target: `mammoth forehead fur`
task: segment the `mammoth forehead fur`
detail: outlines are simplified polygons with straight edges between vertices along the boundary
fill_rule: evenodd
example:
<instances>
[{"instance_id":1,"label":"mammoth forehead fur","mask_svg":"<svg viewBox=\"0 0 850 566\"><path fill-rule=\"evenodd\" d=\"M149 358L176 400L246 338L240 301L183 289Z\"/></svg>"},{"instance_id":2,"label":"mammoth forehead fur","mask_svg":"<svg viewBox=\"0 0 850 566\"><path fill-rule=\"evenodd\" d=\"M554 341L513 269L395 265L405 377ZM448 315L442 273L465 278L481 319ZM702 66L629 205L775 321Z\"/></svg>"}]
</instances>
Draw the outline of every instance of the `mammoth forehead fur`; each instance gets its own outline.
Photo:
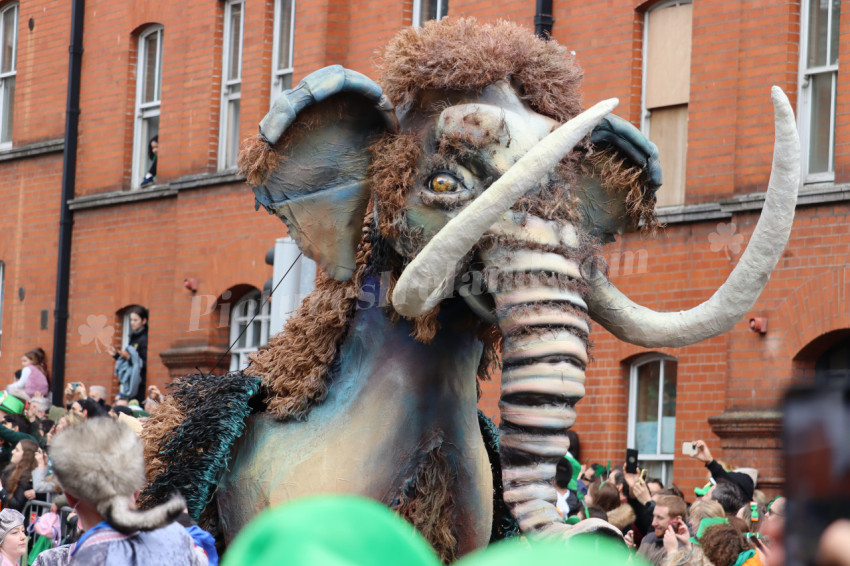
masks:
<instances>
[{"instance_id":1,"label":"mammoth forehead fur","mask_svg":"<svg viewBox=\"0 0 850 566\"><path fill-rule=\"evenodd\" d=\"M487 23L470 18L446 18L438 21L431 20L419 29L409 28L398 33L385 50L379 63L380 83L385 93L397 107L415 100L422 91L429 89L461 91L479 91L488 85L509 77L518 86L521 97L536 111L563 123L581 112L580 87L583 75L572 54L556 41L544 41L529 30L517 24L503 20Z\"/></svg>"}]
</instances>

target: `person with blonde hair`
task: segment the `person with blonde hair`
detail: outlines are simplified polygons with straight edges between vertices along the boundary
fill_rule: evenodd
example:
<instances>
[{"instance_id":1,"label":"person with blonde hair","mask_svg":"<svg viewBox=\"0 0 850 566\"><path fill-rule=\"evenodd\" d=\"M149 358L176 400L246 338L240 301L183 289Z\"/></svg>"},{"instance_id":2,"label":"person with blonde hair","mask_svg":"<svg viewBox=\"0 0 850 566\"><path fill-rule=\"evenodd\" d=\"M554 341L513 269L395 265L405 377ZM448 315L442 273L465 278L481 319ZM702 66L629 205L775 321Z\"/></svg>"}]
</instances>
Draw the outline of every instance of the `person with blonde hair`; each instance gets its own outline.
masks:
<instances>
[{"instance_id":1,"label":"person with blonde hair","mask_svg":"<svg viewBox=\"0 0 850 566\"><path fill-rule=\"evenodd\" d=\"M669 535L665 532L664 541L667 557L666 566L713 566L705 556L700 546L693 544L693 540L683 535L678 537L674 531ZM688 513L688 524L692 533L696 533L702 520L708 518L725 518L725 513L721 505L716 501L709 499L702 499L692 504Z\"/></svg>"},{"instance_id":2,"label":"person with blonde hair","mask_svg":"<svg viewBox=\"0 0 850 566\"><path fill-rule=\"evenodd\" d=\"M71 565L123 564L128 565L168 564L172 566L207 566L207 557L182 526L174 521L186 507L183 498L177 493L164 503L143 511L135 510L137 492L145 485L145 467L141 441L129 427L110 418L95 418L65 429L53 439L50 450L55 475L70 505L76 508L80 525L86 532L71 552Z\"/></svg>"}]
</instances>

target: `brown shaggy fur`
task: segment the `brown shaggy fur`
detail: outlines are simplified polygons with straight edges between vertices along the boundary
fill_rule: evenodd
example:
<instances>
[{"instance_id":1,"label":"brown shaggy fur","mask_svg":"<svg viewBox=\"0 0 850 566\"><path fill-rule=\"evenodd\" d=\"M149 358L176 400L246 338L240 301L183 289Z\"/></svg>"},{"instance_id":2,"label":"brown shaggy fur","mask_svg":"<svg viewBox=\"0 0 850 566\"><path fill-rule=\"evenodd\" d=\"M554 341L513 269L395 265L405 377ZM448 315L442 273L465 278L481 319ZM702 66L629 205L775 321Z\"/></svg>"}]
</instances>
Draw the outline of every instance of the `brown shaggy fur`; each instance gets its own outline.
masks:
<instances>
[{"instance_id":1,"label":"brown shaggy fur","mask_svg":"<svg viewBox=\"0 0 850 566\"><path fill-rule=\"evenodd\" d=\"M256 134L248 137L243 140L237 160L240 171L246 178L249 186L258 186L264 184L270 173L277 167L281 158L280 154L265 141L260 135Z\"/></svg>"},{"instance_id":2,"label":"brown shaggy fur","mask_svg":"<svg viewBox=\"0 0 850 566\"><path fill-rule=\"evenodd\" d=\"M479 339L483 342L483 350L477 372L477 379L483 381L489 381L497 373L501 371L502 333L497 325L483 323L479 326L478 335Z\"/></svg>"},{"instance_id":3,"label":"brown shaggy fur","mask_svg":"<svg viewBox=\"0 0 850 566\"><path fill-rule=\"evenodd\" d=\"M647 189L647 176L644 170L611 148L607 148L601 151L590 152L581 162L582 170L585 174L600 179L604 188L618 198L625 198L627 211L630 218L636 225L642 222L641 231L645 235L654 236L659 228L655 210L656 199L654 194Z\"/></svg>"},{"instance_id":4,"label":"brown shaggy fur","mask_svg":"<svg viewBox=\"0 0 850 566\"><path fill-rule=\"evenodd\" d=\"M479 90L499 80L510 78L518 85L522 97L537 111L563 122L578 114L581 108L579 88L583 75L570 52L555 41L544 41L517 24L502 20L486 23L470 18L446 18L439 21L429 21L421 28L408 28L397 34L387 47L379 64L384 92L396 106L416 99L418 93L426 89Z\"/></svg>"},{"instance_id":5,"label":"brown shaggy fur","mask_svg":"<svg viewBox=\"0 0 850 566\"><path fill-rule=\"evenodd\" d=\"M344 282L336 281L320 271L317 277L315 290L304 299L294 315L288 319L284 331L270 339L268 347L251 355L252 363L246 373L260 377L268 390L268 412L282 420L293 418L305 419L310 407L322 401L327 394L326 378L339 346L347 332L350 319L356 304L356 286L352 284L356 277Z\"/></svg>"},{"instance_id":6,"label":"brown shaggy fur","mask_svg":"<svg viewBox=\"0 0 850 566\"><path fill-rule=\"evenodd\" d=\"M160 446L164 445L186 418L185 414L181 411L173 397L168 396L165 400L153 409L150 416L144 423L140 437L143 443L143 452L146 465L146 478L148 483L165 470L166 464L160 457L159 452Z\"/></svg>"},{"instance_id":7,"label":"brown shaggy fur","mask_svg":"<svg viewBox=\"0 0 850 566\"><path fill-rule=\"evenodd\" d=\"M403 220L403 211L406 199L416 180L418 163L420 155L420 142L415 134L394 134L388 133L378 139L369 149L372 156L368 171L377 204L379 227L379 233L382 237L392 239L399 237Z\"/></svg>"},{"instance_id":8,"label":"brown shaggy fur","mask_svg":"<svg viewBox=\"0 0 850 566\"><path fill-rule=\"evenodd\" d=\"M407 488L399 495L399 502L394 508L400 515L416 527L438 554L444 564L452 563L457 558L458 544L456 536L452 529L454 509L454 503L450 489L452 483L452 470L441 451L441 447L437 446L427 453Z\"/></svg>"},{"instance_id":9,"label":"brown shaggy fur","mask_svg":"<svg viewBox=\"0 0 850 566\"><path fill-rule=\"evenodd\" d=\"M252 363L247 373L261 377L269 392L267 400L269 413L281 420L306 418L310 408L324 399L327 394L327 380L329 369L335 358L339 347L347 333L357 303L357 291L360 287L371 256L371 243L368 235L375 216L369 212L364 220L363 235L356 259L357 270L349 281L342 282L334 280L322 272L318 273L315 289L304 299L294 315L288 319L284 330L269 341L268 347L251 354Z\"/></svg>"}]
</instances>

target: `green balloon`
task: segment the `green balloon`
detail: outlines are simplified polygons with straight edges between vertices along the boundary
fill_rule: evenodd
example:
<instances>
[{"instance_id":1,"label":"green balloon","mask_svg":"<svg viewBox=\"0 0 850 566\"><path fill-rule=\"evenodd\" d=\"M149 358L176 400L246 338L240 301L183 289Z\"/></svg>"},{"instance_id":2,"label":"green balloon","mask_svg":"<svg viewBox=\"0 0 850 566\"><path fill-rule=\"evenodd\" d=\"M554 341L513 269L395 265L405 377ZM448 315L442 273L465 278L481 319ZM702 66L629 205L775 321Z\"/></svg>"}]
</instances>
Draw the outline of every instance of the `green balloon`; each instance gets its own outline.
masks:
<instances>
[{"instance_id":1,"label":"green balloon","mask_svg":"<svg viewBox=\"0 0 850 566\"><path fill-rule=\"evenodd\" d=\"M344 495L329 495L300 499L277 508L266 510L243 529L229 547L223 558L222 566L245 566L285 564L289 566L386 566L400 564L415 566L440 566L440 561L423 537L409 524L385 506L369 499Z\"/></svg>"}]
</instances>

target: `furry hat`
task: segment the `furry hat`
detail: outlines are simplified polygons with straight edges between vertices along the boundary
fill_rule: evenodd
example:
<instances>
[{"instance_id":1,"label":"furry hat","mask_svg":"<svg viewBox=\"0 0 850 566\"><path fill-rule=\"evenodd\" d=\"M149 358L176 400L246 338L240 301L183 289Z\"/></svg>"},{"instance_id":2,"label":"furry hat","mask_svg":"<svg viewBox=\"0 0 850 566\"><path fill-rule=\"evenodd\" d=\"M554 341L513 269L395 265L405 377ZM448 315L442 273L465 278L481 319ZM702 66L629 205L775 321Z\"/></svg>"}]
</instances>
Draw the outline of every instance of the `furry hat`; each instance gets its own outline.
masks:
<instances>
[{"instance_id":1,"label":"furry hat","mask_svg":"<svg viewBox=\"0 0 850 566\"><path fill-rule=\"evenodd\" d=\"M89 419L83 423L64 430L56 436L50 448L50 455L54 464L54 473L64 491L79 499L95 504L98 512L114 529L126 533L153 530L172 522L184 510L185 502L181 496L176 495L161 505L145 511L135 511L131 509L134 493L145 485L145 467L141 441L129 427L110 418L103 417Z\"/></svg>"},{"instance_id":2,"label":"furry hat","mask_svg":"<svg viewBox=\"0 0 850 566\"><path fill-rule=\"evenodd\" d=\"M24 518L22 514L16 510L7 508L0 511L0 545L2 543L8 533L13 529L19 526L23 526Z\"/></svg>"}]
</instances>

